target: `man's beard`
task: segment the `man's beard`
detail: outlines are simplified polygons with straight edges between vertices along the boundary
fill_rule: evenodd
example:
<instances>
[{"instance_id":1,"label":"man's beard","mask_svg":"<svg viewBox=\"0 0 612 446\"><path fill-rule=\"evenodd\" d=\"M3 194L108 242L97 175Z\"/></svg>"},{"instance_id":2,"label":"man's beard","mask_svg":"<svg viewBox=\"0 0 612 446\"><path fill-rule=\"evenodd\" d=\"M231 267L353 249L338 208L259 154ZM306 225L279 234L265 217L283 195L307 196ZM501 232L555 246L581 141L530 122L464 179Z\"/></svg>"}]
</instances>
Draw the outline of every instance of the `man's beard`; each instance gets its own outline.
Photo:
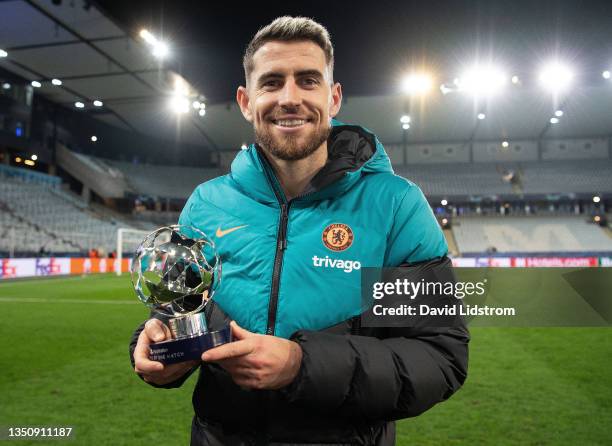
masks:
<instances>
[{"instance_id":1,"label":"man's beard","mask_svg":"<svg viewBox=\"0 0 612 446\"><path fill-rule=\"evenodd\" d=\"M306 158L316 151L328 138L332 130L332 126L318 128L314 133L310 134L303 143L299 142L300 137L291 135L279 138L275 136L267 126L260 129L255 128L255 139L257 144L274 157L286 161L296 161Z\"/></svg>"}]
</instances>

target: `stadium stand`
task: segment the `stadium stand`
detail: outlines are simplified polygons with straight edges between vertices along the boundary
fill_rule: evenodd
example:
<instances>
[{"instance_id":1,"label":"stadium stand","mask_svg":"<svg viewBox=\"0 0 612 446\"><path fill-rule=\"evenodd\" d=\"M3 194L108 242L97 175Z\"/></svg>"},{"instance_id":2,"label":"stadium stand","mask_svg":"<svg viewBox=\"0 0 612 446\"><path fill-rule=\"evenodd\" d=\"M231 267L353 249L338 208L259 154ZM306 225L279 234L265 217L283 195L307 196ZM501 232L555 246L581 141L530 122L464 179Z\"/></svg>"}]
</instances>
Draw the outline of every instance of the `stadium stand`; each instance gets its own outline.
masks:
<instances>
[{"instance_id":1,"label":"stadium stand","mask_svg":"<svg viewBox=\"0 0 612 446\"><path fill-rule=\"evenodd\" d=\"M504 180L504 170L515 169L521 177L522 194L581 193L612 192L612 160L556 160L554 161L515 163L501 167L499 163L416 164L409 166L398 166L394 167L397 174L406 177L420 186L426 196L489 195L512 195L517 193L510 182Z\"/></svg>"},{"instance_id":2,"label":"stadium stand","mask_svg":"<svg viewBox=\"0 0 612 446\"><path fill-rule=\"evenodd\" d=\"M15 176L0 175L0 205L2 209L0 223L2 236L0 240L0 251L7 252L13 250L22 254L31 253L76 254L85 252L89 249L94 248L109 252L113 251L116 245L116 232L118 227L139 228L125 219L121 220L104 218L97 214L86 204L68 192L61 189L58 182L36 181L32 178L28 180Z\"/></svg>"},{"instance_id":3,"label":"stadium stand","mask_svg":"<svg viewBox=\"0 0 612 446\"><path fill-rule=\"evenodd\" d=\"M605 232L604 228L594 224L584 216L558 216L554 218L537 216L527 217L479 217L461 217L454 220L453 232L457 246L462 255L485 253L553 253L557 252L578 253L612 252L612 238Z\"/></svg>"}]
</instances>

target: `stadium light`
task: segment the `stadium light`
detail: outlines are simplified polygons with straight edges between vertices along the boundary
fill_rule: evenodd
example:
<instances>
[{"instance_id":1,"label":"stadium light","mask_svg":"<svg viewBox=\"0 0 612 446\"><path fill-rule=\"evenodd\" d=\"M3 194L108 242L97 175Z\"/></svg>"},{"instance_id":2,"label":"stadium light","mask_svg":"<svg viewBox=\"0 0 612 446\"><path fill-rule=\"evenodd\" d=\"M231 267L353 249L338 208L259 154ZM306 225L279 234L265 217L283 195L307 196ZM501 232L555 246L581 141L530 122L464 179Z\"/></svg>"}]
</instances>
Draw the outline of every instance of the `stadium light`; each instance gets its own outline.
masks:
<instances>
[{"instance_id":1,"label":"stadium light","mask_svg":"<svg viewBox=\"0 0 612 446\"><path fill-rule=\"evenodd\" d=\"M598 196L593 196L592 200L593 200L594 203L599 203L601 200L602 199Z\"/></svg>"},{"instance_id":2,"label":"stadium light","mask_svg":"<svg viewBox=\"0 0 612 446\"><path fill-rule=\"evenodd\" d=\"M612 75L610 71L608 70L606 70L602 72L602 77L607 80L611 78Z\"/></svg>"},{"instance_id":3,"label":"stadium light","mask_svg":"<svg viewBox=\"0 0 612 446\"><path fill-rule=\"evenodd\" d=\"M423 73L414 73L405 77L402 81L402 91L408 94L412 95L425 94L432 89L433 81L430 75Z\"/></svg>"},{"instance_id":4,"label":"stadium light","mask_svg":"<svg viewBox=\"0 0 612 446\"><path fill-rule=\"evenodd\" d=\"M55 78L51 80L51 83L56 86L60 86L62 85L62 81L56 78Z\"/></svg>"},{"instance_id":5,"label":"stadium light","mask_svg":"<svg viewBox=\"0 0 612 446\"><path fill-rule=\"evenodd\" d=\"M32 80L31 85L36 88L40 88L42 86L41 82L37 81L33 81Z\"/></svg>"},{"instance_id":6,"label":"stadium light","mask_svg":"<svg viewBox=\"0 0 612 446\"><path fill-rule=\"evenodd\" d=\"M165 58L169 53L169 49L168 44L164 42L159 40L150 32L146 29L142 29L139 34L142 39L148 44L152 47L152 53L156 58L161 59Z\"/></svg>"},{"instance_id":7,"label":"stadium light","mask_svg":"<svg viewBox=\"0 0 612 446\"><path fill-rule=\"evenodd\" d=\"M93 135L94 136L90 136L92 137L90 138L92 142L97 142L98 139L97 136Z\"/></svg>"},{"instance_id":8,"label":"stadium light","mask_svg":"<svg viewBox=\"0 0 612 446\"><path fill-rule=\"evenodd\" d=\"M441 201L441 205L444 206L445 206L449 203L448 202L446 199L442 199Z\"/></svg>"},{"instance_id":9,"label":"stadium light","mask_svg":"<svg viewBox=\"0 0 612 446\"><path fill-rule=\"evenodd\" d=\"M183 114L189 112L189 100L185 97L179 95L175 95L169 100L169 105L172 111L178 114Z\"/></svg>"},{"instance_id":10,"label":"stadium light","mask_svg":"<svg viewBox=\"0 0 612 446\"><path fill-rule=\"evenodd\" d=\"M199 116L201 117L205 116L206 112L206 110L202 108L198 111Z\"/></svg>"},{"instance_id":11,"label":"stadium light","mask_svg":"<svg viewBox=\"0 0 612 446\"><path fill-rule=\"evenodd\" d=\"M570 85L573 79L574 75L571 69L566 65L560 62L551 62L542 68L539 79L543 87L553 92L558 92L567 89Z\"/></svg>"},{"instance_id":12,"label":"stadium light","mask_svg":"<svg viewBox=\"0 0 612 446\"><path fill-rule=\"evenodd\" d=\"M562 117L564 114L565 113L561 110L556 110L554 114L555 114L556 117Z\"/></svg>"},{"instance_id":13,"label":"stadium light","mask_svg":"<svg viewBox=\"0 0 612 446\"><path fill-rule=\"evenodd\" d=\"M515 76L512 76L511 81L515 85L519 83L520 81L519 77L517 75L513 75Z\"/></svg>"},{"instance_id":14,"label":"stadium light","mask_svg":"<svg viewBox=\"0 0 612 446\"><path fill-rule=\"evenodd\" d=\"M74 103L74 106L77 108L81 109L85 107L85 104L82 102L78 101Z\"/></svg>"},{"instance_id":15,"label":"stadium light","mask_svg":"<svg viewBox=\"0 0 612 446\"><path fill-rule=\"evenodd\" d=\"M11 88L11 84L6 82L4 84L3 82L2 88L5 90L9 90Z\"/></svg>"},{"instance_id":16,"label":"stadium light","mask_svg":"<svg viewBox=\"0 0 612 446\"><path fill-rule=\"evenodd\" d=\"M15 160L15 162L20 163L22 161L21 157L16 157Z\"/></svg>"},{"instance_id":17,"label":"stadium light","mask_svg":"<svg viewBox=\"0 0 612 446\"><path fill-rule=\"evenodd\" d=\"M406 115L402 115L400 118L400 123L405 124L412 122L410 116Z\"/></svg>"},{"instance_id":18,"label":"stadium light","mask_svg":"<svg viewBox=\"0 0 612 446\"><path fill-rule=\"evenodd\" d=\"M103 106L103 102L99 100L94 100L93 103L94 106L97 107L101 107Z\"/></svg>"},{"instance_id":19,"label":"stadium light","mask_svg":"<svg viewBox=\"0 0 612 446\"><path fill-rule=\"evenodd\" d=\"M484 120L486 117L485 113L482 113L482 112L478 114L477 117L480 120Z\"/></svg>"},{"instance_id":20,"label":"stadium light","mask_svg":"<svg viewBox=\"0 0 612 446\"><path fill-rule=\"evenodd\" d=\"M601 217L599 215L595 215L597 216L594 216L593 220L595 221L593 222L599 223L601 221Z\"/></svg>"},{"instance_id":21,"label":"stadium light","mask_svg":"<svg viewBox=\"0 0 612 446\"><path fill-rule=\"evenodd\" d=\"M402 125L402 129L405 130L411 129L410 128L410 124L406 123L403 123Z\"/></svg>"},{"instance_id":22,"label":"stadium light","mask_svg":"<svg viewBox=\"0 0 612 446\"><path fill-rule=\"evenodd\" d=\"M167 44L163 42L159 42L154 45L153 46L152 52L153 56L159 59L161 59L166 58L169 53L169 48Z\"/></svg>"},{"instance_id":23,"label":"stadium light","mask_svg":"<svg viewBox=\"0 0 612 446\"><path fill-rule=\"evenodd\" d=\"M241 150L247 150L248 148L247 144L243 143L241 146Z\"/></svg>"},{"instance_id":24,"label":"stadium light","mask_svg":"<svg viewBox=\"0 0 612 446\"><path fill-rule=\"evenodd\" d=\"M196 109L196 110L201 108L201 104L200 102L196 100L197 101L193 101L192 104L193 108Z\"/></svg>"},{"instance_id":25,"label":"stadium light","mask_svg":"<svg viewBox=\"0 0 612 446\"><path fill-rule=\"evenodd\" d=\"M1 49L0 50L0 58L4 58L8 56L8 54L5 50Z\"/></svg>"},{"instance_id":26,"label":"stadium light","mask_svg":"<svg viewBox=\"0 0 612 446\"><path fill-rule=\"evenodd\" d=\"M36 161L38 158L36 154L32 154L34 155L31 155L31 159L34 161Z\"/></svg>"},{"instance_id":27,"label":"stadium light","mask_svg":"<svg viewBox=\"0 0 612 446\"><path fill-rule=\"evenodd\" d=\"M559 119L555 117L551 117L553 118L550 118L550 123L553 124L557 124L559 121Z\"/></svg>"},{"instance_id":28,"label":"stadium light","mask_svg":"<svg viewBox=\"0 0 612 446\"><path fill-rule=\"evenodd\" d=\"M509 146L509 145L508 141L503 141L502 144L501 144L503 148L508 148Z\"/></svg>"},{"instance_id":29,"label":"stadium light","mask_svg":"<svg viewBox=\"0 0 612 446\"><path fill-rule=\"evenodd\" d=\"M475 65L460 76L456 83L460 91L465 91L476 96L489 96L497 94L502 90L506 83L507 77L500 68L492 65L481 66Z\"/></svg>"},{"instance_id":30,"label":"stadium light","mask_svg":"<svg viewBox=\"0 0 612 446\"><path fill-rule=\"evenodd\" d=\"M35 164L35 162L31 160L27 159L25 161L24 159L24 164L28 165L29 166L34 166Z\"/></svg>"},{"instance_id":31,"label":"stadium light","mask_svg":"<svg viewBox=\"0 0 612 446\"><path fill-rule=\"evenodd\" d=\"M142 39L146 42L152 45L158 40L146 29L142 29L139 34Z\"/></svg>"}]
</instances>

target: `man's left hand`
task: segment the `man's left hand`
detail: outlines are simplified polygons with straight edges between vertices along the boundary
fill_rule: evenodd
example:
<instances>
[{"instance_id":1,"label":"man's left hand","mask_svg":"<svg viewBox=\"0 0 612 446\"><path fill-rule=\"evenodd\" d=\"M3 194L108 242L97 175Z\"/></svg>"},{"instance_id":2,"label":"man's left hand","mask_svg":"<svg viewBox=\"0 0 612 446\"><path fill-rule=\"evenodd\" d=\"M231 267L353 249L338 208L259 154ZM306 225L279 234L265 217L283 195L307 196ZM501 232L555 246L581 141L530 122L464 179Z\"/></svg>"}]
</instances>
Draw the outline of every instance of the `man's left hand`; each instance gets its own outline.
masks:
<instances>
[{"instance_id":1,"label":"man's left hand","mask_svg":"<svg viewBox=\"0 0 612 446\"><path fill-rule=\"evenodd\" d=\"M300 346L295 342L275 336L256 334L242 328L234 321L231 321L231 328L235 341L220 346L203 353L202 360L206 362L216 362L229 373L236 384L244 388L277 390L292 383L299 371L302 359L302 351Z\"/></svg>"}]
</instances>

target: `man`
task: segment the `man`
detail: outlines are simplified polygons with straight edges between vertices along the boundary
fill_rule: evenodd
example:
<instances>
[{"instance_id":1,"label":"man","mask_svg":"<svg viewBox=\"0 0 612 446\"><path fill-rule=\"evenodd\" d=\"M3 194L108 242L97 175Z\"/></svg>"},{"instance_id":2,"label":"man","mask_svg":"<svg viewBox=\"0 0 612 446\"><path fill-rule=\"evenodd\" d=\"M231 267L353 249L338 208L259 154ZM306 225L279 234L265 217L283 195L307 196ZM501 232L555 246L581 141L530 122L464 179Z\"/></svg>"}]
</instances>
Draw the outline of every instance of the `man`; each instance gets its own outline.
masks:
<instances>
[{"instance_id":1,"label":"man","mask_svg":"<svg viewBox=\"0 0 612 446\"><path fill-rule=\"evenodd\" d=\"M168 330L159 320L151 319L136 331L131 346L135 371L150 385L167 388L178 387L199 366L200 373L193 397L195 415L192 427L192 445L314 444L394 445L394 420L417 415L450 396L466 378L468 333L465 327L367 329L360 326L360 266L376 267L410 265L426 272L448 264L446 242L419 187L393 174L389 160L375 136L361 127L331 122L340 110L342 95L341 85L333 82L333 49L326 29L310 19L281 17L259 31L248 46L244 58L246 86L237 88L237 101L245 118L254 125L256 144L240 152L232 164L231 173L200 185L188 200L179 221L214 235L223 264L223 282L206 312L212 326L228 315L236 341L203 353L202 361L166 366L148 359L148 344L168 338Z\"/></svg>"}]
</instances>

